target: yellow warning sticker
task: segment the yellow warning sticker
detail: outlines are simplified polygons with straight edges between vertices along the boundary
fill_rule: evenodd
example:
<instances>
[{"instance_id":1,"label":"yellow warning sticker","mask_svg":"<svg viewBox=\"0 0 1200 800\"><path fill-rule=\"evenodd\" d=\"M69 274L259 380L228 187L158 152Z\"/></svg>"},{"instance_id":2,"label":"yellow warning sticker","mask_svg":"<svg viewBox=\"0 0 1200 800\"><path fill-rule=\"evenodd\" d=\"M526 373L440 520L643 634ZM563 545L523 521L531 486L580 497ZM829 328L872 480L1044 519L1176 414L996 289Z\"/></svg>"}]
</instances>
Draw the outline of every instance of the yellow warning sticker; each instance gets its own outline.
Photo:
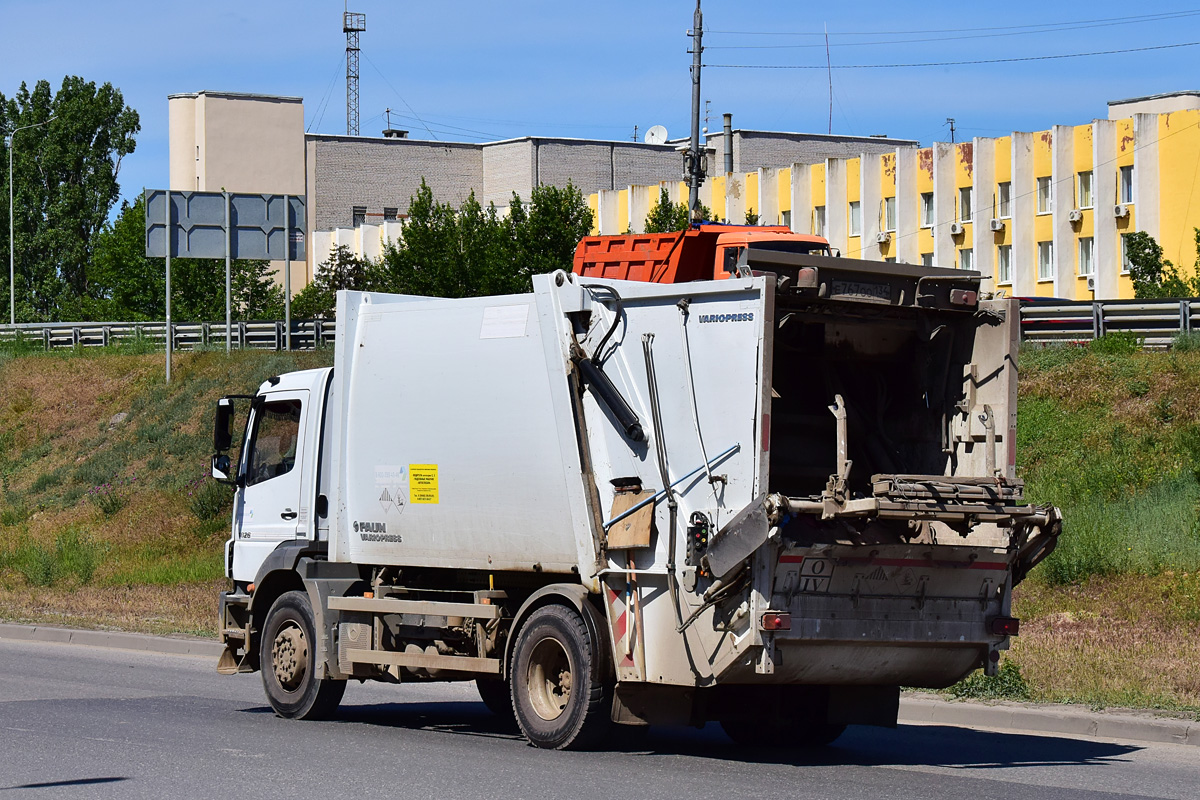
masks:
<instances>
[{"instance_id":1,"label":"yellow warning sticker","mask_svg":"<svg viewBox=\"0 0 1200 800\"><path fill-rule=\"evenodd\" d=\"M409 464L409 474L410 504L439 504L438 464Z\"/></svg>"}]
</instances>

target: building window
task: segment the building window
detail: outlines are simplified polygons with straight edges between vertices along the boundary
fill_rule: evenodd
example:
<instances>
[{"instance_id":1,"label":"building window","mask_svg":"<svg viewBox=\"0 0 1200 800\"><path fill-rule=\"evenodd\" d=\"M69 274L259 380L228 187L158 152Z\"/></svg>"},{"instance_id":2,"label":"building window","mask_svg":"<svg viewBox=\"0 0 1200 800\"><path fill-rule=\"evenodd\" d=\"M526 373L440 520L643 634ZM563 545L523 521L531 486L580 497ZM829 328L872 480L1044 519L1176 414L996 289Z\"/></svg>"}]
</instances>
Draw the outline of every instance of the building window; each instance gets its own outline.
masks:
<instances>
[{"instance_id":1,"label":"building window","mask_svg":"<svg viewBox=\"0 0 1200 800\"><path fill-rule=\"evenodd\" d=\"M1124 166L1119 168L1119 186L1120 202L1124 204L1131 204L1135 202L1134 189L1134 170L1133 166Z\"/></svg>"},{"instance_id":2,"label":"building window","mask_svg":"<svg viewBox=\"0 0 1200 800\"><path fill-rule=\"evenodd\" d=\"M1054 276L1053 245L1051 241L1038 242L1038 281L1052 280Z\"/></svg>"},{"instance_id":3,"label":"building window","mask_svg":"<svg viewBox=\"0 0 1200 800\"><path fill-rule=\"evenodd\" d=\"M921 253L921 262L923 266L933 266L933 253Z\"/></svg>"},{"instance_id":4,"label":"building window","mask_svg":"<svg viewBox=\"0 0 1200 800\"><path fill-rule=\"evenodd\" d=\"M360 227L365 223L367 207L355 206L352 209L352 227Z\"/></svg>"},{"instance_id":5,"label":"building window","mask_svg":"<svg viewBox=\"0 0 1200 800\"><path fill-rule=\"evenodd\" d=\"M972 220L972 187L963 187L959 189L959 196L960 218L962 222L968 222Z\"/></svg>"},{"instance_id":6,"label":"building window","mask_svg":"<svg viewBox=\"0 0 1200 800\"><path fill-rule=\"evenodd\" d=\"M974 270L973 259L973 250L968 248L959 250L959 267L964 270Z\"/></svg>"},{"instance_id":7,"label":"building window","mask_svg":"<svg viewBox=\"0 0 1200 800\"><path fill-rule=\"evenodd\" d=\"M849 236L861 236L862 219L861 210L861 202L852 200L849 204Z\"/></svg>"},{"instance_id":8,"label":"building window","mask_svg":"<svg viewBox=\"0 0 1200 800\"><path fill-rule=\"evenodd\" d=\"M383 217L384 221L396 221L398 217L398 209L393 207L384 207L383 212Z\"/></svg>"},{"instance_id":9,"label":"building window","mask_svg":"<svg viewBox=\"0 0 1200 800\"><path fill-rule=\"evenodd\" d=\"M826 210L825 206L816 206L814 209L814 224L813 229L815 235L827 238L826 215Z\"/></svg>"},{"instance_id":10,"label":"building window","mask_svg":"<svg viewBox=\"0 0 1200 800\"><path fill-rule=\"evenodd\" d=\"M1002 245L997 248L997 283L1002 284L1011 284L1012 280L1012 249L1011 245Z\"/></svg>"},{"instance_id":11,"label":"building window","mask_svg":"<svg viewBox=\"0 0 1200 800\"><path fill-rule=\"evenodd\" d=\"M1044 214L1052 213L1053 209L1053 186L1051 177L1039 177L1037 180L1037 214Z\"/></svg>"},{"instance_id":12,"label":"building window","mask_svg":"<svg viewBox=\"0 0 1200 800\"><path fill-rule=\"evenodd\" d=\"M1090 170L1078 173L1078 207L1082 209L1094 207L1092 183L1093 174Z\"/></svg>"},{"instance_id":13,"label":"building window","mask_svg":"<svg viewBox=\"0 0 1200 800\"><path fill-rule=\"evenodd\" d=\"M1094 239L1091 237L1081 237L1078 242L1078 274L1082 277L1090 276L1094 275Z\"/></svg>"},{"instance_id":14,"label":"building window","mask_svg":"<svg viewBox=\"0 0 1200 800\"><path fill-rule=\"evenodd\" d=\"M883 258L884 262L889 263L896 263L897 261L896 257L892 256L891 256Z\"/></svg>"},{"instance_id":15,"label":"building window","mask_svg":"<svg viewBox=\"0 0 1200 800\"><path fill-rule=\"evenodd\" d=\"M1128 238L1130 234L1121 234L1121 275L1127 275L1130 271L1130 264L1128 256Z\"/></svg>"},{"instance_id":16,"label":"building window","mask_svg":"<svg viewBox=\"0 0 1200 800\"><path fill-rule=\"evenodd\" d=\"M896 199L895 196L884 198L884 231L895 231L897 226L896 207Z\"/></svg>"},{"instance_id":17,"label":"building window","mask_svg":"<svg viewBox=\"0 0 1200 800\"><path fill-rule=\"evenodd\" d=\"M781 220L782 224L790 229L791 227L791 221L792 215L790 210L785 210L781 212Z\"/></svg>"},{"instance_id":18,"label":"building window","mask_svg":"<svg viewBox=\"0 0 1200 800\"><path fill-rule=\"evenodd\" d=\"M1011 182L1000 182L997 188L997 198L998 218L1006 219L1011 217Z\"/></svg>"},{"instance_id":19,"label":"building window","mask_svg":"<svg viewBox=\"0 0 1200 800\"><path fill-rule=\"evenodd\" d=\"M934 196L932 192L920 194L920 199L921 203L920 210L921 215L920 222L921 227L930 227L933 225L934 209Z\"/></svg>"}]
</instances>

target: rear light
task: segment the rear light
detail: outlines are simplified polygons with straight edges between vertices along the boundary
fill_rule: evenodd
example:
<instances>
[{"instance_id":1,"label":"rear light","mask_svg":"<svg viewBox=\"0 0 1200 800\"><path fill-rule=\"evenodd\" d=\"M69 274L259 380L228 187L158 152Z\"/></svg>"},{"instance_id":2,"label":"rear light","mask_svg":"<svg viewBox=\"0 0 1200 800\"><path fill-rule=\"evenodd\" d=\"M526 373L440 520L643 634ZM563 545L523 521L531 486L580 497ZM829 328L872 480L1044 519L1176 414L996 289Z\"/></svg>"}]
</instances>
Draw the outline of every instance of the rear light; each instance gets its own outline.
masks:
<instances>
[{"instance_id":1,"label":"rear light","mask_svg":"<svg viewBox=\"0 0 1200 800\"><path fill-rule=\"evenodd\" d=\"M791 622L790 613L780 612L765 612L760 619L760 626L762 630L766 631L791 630Z\"/></svg>"},{"instance_id":2,"label":"rear light","mask_svg":"<svg viewBox=\"0 0 1200 800\"><path fill-rule=\"evenodd\" d=\"M956 305L977 305L978 301L978 292L972 290L956 289L950 290L950 303Z\"/></svg>"},{"instance_id":3,"label":"rear light","mask_svg":"<svg viewBox=\"0 0 1200 800\"><path fill-rule=\"evenodd\" d=\"M989 626L992 633L999 636L1015 636L1019 634L1020 620L1016 618L1006 617L996 617L991 620Z\"/></svg>"}]
</instances>

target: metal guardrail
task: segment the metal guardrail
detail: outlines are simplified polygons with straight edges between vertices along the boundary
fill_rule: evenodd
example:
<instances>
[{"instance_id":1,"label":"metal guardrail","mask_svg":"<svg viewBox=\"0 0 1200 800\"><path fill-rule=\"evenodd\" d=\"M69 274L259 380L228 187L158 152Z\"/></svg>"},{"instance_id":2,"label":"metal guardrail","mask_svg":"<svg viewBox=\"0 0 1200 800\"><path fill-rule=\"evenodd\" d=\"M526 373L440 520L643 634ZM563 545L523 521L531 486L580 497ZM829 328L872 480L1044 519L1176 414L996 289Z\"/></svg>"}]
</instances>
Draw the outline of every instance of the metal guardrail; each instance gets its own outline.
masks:
<instances>
[{"instance_id":1,"label":"metal guardrail","mask_svg":"<svg viewBox=\"0 0 1200 800\"><path fill-rule=\"evenodd\" d=\"M146 340L161 345L167 340L166 324L162 322L62 322L58 323L30 323L14 325L0 325L0 343L22 340L31 344L40 342L46 350L80 347L101 347ZM231 348L284 351L286 338L284 321L268 321L235 322L228 333ZM225 322L171 324L171 338L175 351L185 351L203 347L224 348L227 337ZM333 344L335 328L333 320L292 320L292 350L311 350L320 345Z\"/></svg>"},{"instance_id":2,"label":"metal guardrail","mask_svg":"<svg viewBox=\"0 0 1200 800\"><path fill-rule=\"evenodd\" d=\"M1177 300L1054 301L1021 301L1022 340L1044 344L1085 342L1116 331L1130 332L1142 340L1147 349L1166 349L1178 333L1200 330L1200 298ZM19 337L28 342L41 342L46 350L77 347L99 347L147 339L160 345L167 339L164 322L64 322L0 325L0 343L13 341ZM268 320L234 323L230 332L231 346L236 349L259 349L283 351L286 341L284 322ZM172 338L175 351L184 351L203 346L224 348L227 328L223 322L172 324ZM292 321L292 349L309 350L334 343L335 326L334 320L313 319Z\"/></svg>"},{"instance_id":3,"label":"metal guardrail","mask_svg":"<svg viewBox=\"0 0 1200 800\"><path fill-rule=\"evenodd\" d=\"M1113 332L1128 332L1143 340L1143 346L1149 349L1166 349L1177 334L1200 330L1200 297L1191 299L1036 302L1021 301L1021 327L1023 340L1045 344L1058 343L1085 342Z\"/></svg>"}]
</instances>

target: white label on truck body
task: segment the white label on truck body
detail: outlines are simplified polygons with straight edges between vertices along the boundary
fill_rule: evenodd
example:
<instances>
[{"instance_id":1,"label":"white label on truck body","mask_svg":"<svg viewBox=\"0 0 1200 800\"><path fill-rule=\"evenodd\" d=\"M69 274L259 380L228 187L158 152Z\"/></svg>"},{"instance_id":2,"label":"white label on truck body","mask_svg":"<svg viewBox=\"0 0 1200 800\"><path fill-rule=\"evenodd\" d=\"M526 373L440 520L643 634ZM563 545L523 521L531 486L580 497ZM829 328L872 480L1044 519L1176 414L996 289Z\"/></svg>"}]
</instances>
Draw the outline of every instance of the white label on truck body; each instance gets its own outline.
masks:
<instances>
[{"instance_id":1,"label":"white label on truck body","mask_svg":"<svg viewBox=\"0 0 1200 800\"><path fill-rule=\"evenodd\" d=\"M484 309L479 338L484 339L515 338L526 336L526 332L529 313L529 304L503 306L491 306Z\"/></svg>"}]
</instances>

